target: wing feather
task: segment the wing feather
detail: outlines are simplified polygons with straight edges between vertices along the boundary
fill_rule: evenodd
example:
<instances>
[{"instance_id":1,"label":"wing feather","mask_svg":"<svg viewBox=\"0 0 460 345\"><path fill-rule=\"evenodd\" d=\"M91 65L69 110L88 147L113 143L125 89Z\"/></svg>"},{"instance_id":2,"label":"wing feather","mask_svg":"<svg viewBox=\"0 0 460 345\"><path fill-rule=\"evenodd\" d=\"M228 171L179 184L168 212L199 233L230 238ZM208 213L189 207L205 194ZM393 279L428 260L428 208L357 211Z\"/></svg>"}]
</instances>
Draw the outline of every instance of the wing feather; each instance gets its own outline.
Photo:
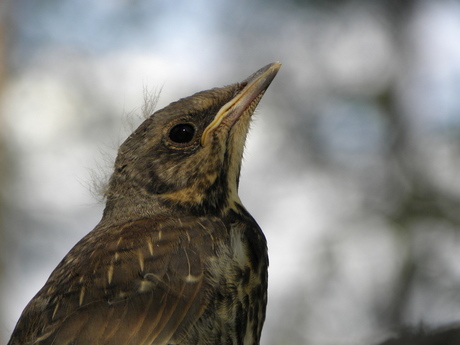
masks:
<instances>
[{"instance_id":1,"label":"wing feather","mask_svg":"<svg viewBox=\"0 0 460 345\"><path fill-rule=\"evenodd\" d=\"M216 255L214 245L210 243L209 238L219 238L219 232L225 231L223 224L217 220L192 218L166 219L158 220L145 219L109 228L97 228L74 247L51 275L47 283L25 309L11 339L10 344L59 345L71 344L118 345L160 345L178 342L200 316L206 306L209 285L205 267L208 260Z\"/></svg>"}]
</instances>

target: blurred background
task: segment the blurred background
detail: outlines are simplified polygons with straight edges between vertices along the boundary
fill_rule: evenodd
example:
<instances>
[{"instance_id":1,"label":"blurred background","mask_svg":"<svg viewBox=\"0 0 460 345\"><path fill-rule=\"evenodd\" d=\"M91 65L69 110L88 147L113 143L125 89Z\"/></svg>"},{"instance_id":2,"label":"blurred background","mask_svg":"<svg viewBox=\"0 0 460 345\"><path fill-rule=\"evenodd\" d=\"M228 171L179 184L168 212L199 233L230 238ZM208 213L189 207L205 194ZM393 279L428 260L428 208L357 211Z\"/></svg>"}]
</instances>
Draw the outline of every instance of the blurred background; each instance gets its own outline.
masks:
<instances>
[{"instance_id":1,"label":"blurred background","mask_svg":"<svg viewBox=\"0 0 460 345\"><path fill-rule=\"evenodd\" d=\"M266 233L270 252L269 304L262 345L299 344L317 345L376 344L405 326L432 328L460 323L460 1L441 0L368 1L310 0L199 1L81 0L3 0L0 9L0 342L6 343L21 312L68 250L99 221L103 208L96 186L107 178L118 146L142 120L144 97L161 91L158 108L198 91L239 81L268 63L279 60L284 65L259 106L247 145L240 189L241 199Z\"/></svg>"}]
</instances>

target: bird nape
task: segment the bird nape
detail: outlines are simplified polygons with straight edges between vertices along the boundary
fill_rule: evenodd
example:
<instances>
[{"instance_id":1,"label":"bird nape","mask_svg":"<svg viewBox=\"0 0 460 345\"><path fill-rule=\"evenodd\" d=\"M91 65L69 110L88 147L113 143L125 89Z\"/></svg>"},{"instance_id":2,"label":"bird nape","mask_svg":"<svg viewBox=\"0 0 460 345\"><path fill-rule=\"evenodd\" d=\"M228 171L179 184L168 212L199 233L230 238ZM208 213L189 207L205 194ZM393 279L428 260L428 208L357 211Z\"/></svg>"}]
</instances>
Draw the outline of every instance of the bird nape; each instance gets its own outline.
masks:
<instances>
[{"instance_id":1,"label":"bird nape","mask_svg":"<svg viewBox=\"0 0 460 345\"><path fill-rule=\"evenodd\" d=\"M120 147L106 197L107 203L100 223L72 248L52 273L45 285L25 308L12 334L9 345L79 345L198 344L203 345L220 344L259 344L266 309L268 256L265 237L256 222L242 205L237 193L243 149L251 117L259 101L282 65L276 62L264 67L240 83L200 92L171 104L156 112L141 124Z\"/></svg>"}]
</instances>

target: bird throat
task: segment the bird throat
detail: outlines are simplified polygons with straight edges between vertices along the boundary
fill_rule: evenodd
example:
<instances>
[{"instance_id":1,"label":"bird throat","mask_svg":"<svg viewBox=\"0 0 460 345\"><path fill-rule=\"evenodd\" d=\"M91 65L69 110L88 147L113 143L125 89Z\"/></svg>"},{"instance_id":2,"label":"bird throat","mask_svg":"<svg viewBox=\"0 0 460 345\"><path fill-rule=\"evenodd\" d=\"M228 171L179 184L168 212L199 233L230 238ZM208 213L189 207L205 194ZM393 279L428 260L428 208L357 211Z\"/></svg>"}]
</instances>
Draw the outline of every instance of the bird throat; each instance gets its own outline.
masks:
<instances>
[{"instance_id":1,"label":"bird throat","mask_svg":"<svg viewBox=\"0 0 460 345\"><path fill-rule=\"evenodd\" d=\"M169 207L178 208L196 215L225 214L231 209L240 214L242 204L238 194L239 175L241 162L236 165L230 164L225 160L223 168L215 178L213 182L209 184L208 188L202 189L198 194L196 186L191 186L169 193L163 194L159 196L163 202L167 204Z\"/></svg>"}]
</instances>

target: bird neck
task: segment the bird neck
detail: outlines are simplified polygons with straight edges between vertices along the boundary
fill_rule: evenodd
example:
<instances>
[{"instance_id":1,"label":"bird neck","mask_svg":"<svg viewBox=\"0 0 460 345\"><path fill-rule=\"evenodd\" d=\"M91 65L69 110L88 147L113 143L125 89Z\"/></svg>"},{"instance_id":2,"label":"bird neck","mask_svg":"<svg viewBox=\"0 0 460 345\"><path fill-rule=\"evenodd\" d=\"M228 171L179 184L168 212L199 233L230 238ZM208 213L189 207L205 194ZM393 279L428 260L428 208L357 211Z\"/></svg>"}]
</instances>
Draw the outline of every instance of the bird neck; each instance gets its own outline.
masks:
<instances>
[{"instance_id":1,"label":"bird neck","mask_svg":"<svg viewBox=\"0 0 460 345\"><path fill-rule=\"evenodd\" d=\"M236 175L229 179L230 170L224 170L207 190L195 194L193 190L181 190L176 193L160 194L151 194L144 190L140 190L133 185L129 188L117 189L117 192L109 191L106 196L106 205L103 215L103 219L109 219L112 224L118 223L122 223L128 220L147 218L166 217L206 216L211 215L219 216L226 213L230 210L240 213L242 206L238 193L238 179Z\"/></svg>"}]
</instances>

